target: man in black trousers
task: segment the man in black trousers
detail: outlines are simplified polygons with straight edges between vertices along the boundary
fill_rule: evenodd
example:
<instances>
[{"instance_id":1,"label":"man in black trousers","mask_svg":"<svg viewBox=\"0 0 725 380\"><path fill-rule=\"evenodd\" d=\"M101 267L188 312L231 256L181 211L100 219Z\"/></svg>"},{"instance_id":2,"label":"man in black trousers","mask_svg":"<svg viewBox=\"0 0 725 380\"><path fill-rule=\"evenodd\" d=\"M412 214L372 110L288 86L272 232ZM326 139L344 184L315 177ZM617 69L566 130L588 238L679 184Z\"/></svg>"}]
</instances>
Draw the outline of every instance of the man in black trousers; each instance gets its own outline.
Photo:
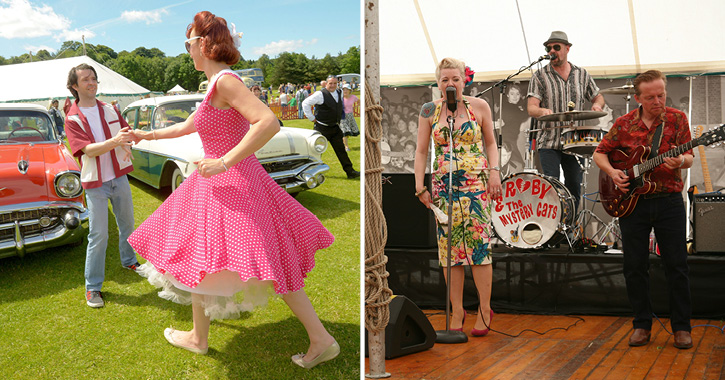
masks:
<instances>
[{"instance_id":1,"label":"man in black trousers","mask_svg":"<svg viewBox=\"0 0 725 380\"><path fill-rule=\"evenodd\" d=\"M343 113L343 102L342 91L337 89L338 81L337 76L331 75L327 78L325 87L314 93L304 100L302 106L306 117L314 123L314 129L327 138L349 179L359 178L360 172L355 170L346 150L343 141L343 133L339 126ZM312 106L315 106L314 116L312 113Z\"/></svg>"}]
</instances>

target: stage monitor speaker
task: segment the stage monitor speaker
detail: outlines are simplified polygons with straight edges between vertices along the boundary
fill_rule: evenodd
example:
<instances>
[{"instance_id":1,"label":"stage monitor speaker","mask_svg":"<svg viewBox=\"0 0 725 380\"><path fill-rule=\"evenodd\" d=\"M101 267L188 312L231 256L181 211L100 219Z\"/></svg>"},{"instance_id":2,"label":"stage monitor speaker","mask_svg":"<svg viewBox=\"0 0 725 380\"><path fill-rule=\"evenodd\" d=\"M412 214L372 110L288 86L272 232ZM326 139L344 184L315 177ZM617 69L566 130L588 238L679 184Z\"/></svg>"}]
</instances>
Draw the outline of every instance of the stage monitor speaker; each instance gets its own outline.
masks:
<instances>
[{"instance_id":1,"label":"stage monitor speaker","mask_svg":"<svg viewBox=\"0 0 725 380\"><path fill-rule=\"evenodd\" d=\"M436 339L436 333L430 322L420 309L410 300L404 296L393 296L389 305L390 315L389 322L385 330L385 358L390 359L422 351L433 347ZM368 336L366 329L365 344L365 354L368 358Z\"/></svg>"},{"instance_id":2,"label":"stage monitor speaker","mask_svg":"<svg viewBox=\"0 0 725 380\"><path fill-rule=\"evenodd\" d=\"M435 221L433 213L422 204L415 195L415 181L414 174L389 174L383 173L382 205L388 232L386 247L395 248L428 248L436 246ZM425 175L425 184L431 189L430 175Z\"/></svg>"},{"instance_id":3,"label":"stage monitor speaker","mask_svg":"<svg viewBox=\"0 0 725 380\"><path fill-rule=\"evenodd\" d=\"M701 254L725 254L725 247L720 239L722 231L722 226L725 225L725 194L699 194L694 196L693 210L694 214L694 240L696 253Z\"/></svg>"}]
</instances>

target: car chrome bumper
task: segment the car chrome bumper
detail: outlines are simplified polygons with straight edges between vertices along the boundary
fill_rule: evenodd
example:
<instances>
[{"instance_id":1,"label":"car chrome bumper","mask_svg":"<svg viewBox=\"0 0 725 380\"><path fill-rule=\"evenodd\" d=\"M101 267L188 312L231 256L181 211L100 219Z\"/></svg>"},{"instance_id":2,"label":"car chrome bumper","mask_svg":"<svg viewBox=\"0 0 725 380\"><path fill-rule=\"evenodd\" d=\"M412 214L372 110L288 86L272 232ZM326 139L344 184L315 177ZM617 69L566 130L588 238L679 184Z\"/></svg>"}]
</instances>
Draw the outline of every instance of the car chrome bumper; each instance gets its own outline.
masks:
<instances>
[{"instance_id":1,"label":"car chrome bumper","mask_svg":"<svg viewBox=\"0 0 725 380\"><path fill-rule=\"evenodd\" d=\"M320 161L316 162L311 162L295 169L270 173L270 176L282 187L289 193L295 193L314 188L322 184L326 179L325 174L331 169L328 165Z\"/></svg>"},{"instance_id":2,"label":"car chrome bumper","mask_svg":"<svg viewBox=\"0 0 725 380\"><path fill-rule=\"evenodd\" d=\"M34 202L24 204L5 206L0 207L0 258L15 256L23 256L27 253L78 242L82 240L88 229L89 212L81 203L73 202Z\"/></svg>"}]
</instances>

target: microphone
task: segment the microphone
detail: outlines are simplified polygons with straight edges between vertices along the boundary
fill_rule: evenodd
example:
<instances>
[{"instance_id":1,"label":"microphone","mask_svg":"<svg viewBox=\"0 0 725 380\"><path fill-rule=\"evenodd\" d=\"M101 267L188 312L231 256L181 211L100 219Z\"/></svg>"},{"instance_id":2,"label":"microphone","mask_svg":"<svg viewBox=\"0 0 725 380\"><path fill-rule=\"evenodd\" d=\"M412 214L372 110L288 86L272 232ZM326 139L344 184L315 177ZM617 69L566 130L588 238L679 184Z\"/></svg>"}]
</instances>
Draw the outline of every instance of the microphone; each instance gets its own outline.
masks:
<instances>
[{"instance_id":1,"label":"microphone","mask_svg":"<svg viewBox=\"0 0 725 380\"><path fill-rule=\"evenodd\" d=\"M556 54L554 53L553 53L549 55L548 54L540 57L539 60L539 61L546 60L552 60L557 58Z\"/></svg>"},{"instance_id":2,"label":"microphone","mask_svg":"<svg viewBox=\"0 0 725 380\"><path fill-rule=\"evenodd\" d=\"M447 108L448 108L450 112L455 112L457 108L456 92L456 88L452 86L450 86L446 88L447 103Z\"/></svg>"}]
</instances>

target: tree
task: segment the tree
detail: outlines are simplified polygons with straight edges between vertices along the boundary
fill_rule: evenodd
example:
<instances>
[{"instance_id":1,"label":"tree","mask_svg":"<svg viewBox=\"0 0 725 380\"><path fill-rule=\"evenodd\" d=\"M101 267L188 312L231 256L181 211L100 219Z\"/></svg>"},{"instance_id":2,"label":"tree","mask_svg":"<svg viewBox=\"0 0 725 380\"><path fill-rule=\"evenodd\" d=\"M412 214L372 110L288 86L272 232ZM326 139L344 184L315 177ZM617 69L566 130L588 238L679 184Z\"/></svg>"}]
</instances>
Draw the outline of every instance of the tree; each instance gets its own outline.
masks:
<instances>
[{"instance_id":1,"label":"tree","mask_svg":"<svg viewBox=\"0 0 725 380\"><path fill-rule=\"evenodd\" d=\"M46 50L42 49L43 50L40 50L35 54L34 61L42 61L52 59L52 57L50 53Z\"/></svg>"},{"instance_id":2,"label":"tree","mask_svg":"<svg viewBox=\"0 0 725 380\"><path fill-rule=\"evenodd\" d=\"M167 91L177 84L190 91L195 91L198 87L202 80L203 73L196 71L191 57L187 54L180 54L178 57L168 58L169 62L166 67L164 75L165 75L165 86L163 91Z\"/></svg>"},{"instance_id":3,"label":"tree","mask_svg":"<svg viewBox=\"0 0 725 380\"><path fill-rule=\"evenodd\" d=\"M82 55L82 43L75 41L65 41L61 46L58 53L56 54L56 58L60 57L65 58L73 57Z\"/></svg>"},{"instance_id":4,"label":"tree","mask_svg":"<svg viewBox=\"0 0 725 380\"><path fill-rule=\"evenodd\" d=\"M162 51L157 48L147 49L144 47L139 47L130 53L140 56L148 58L152 58L157 57L163 58L166 56L165 55Z\"/></svg>"},{"instance_id":5,"label":"tree","mask_svg":"<svg viewBox=\"0 0 725 380\"><path fill-rule=\"evenodd\" d=\"M175 57L168 57L158 48L139 47L130 52L124 51L117 53L109 46L86 44L88 56L151 91L166 91L177 84L189 90L196 90L200 82L206 79L203 73L196 70L193 62L188 54L181 54ZM318 82L331 74L360 73L360 46L349 47L345 54L340 53L336 56L328 54L320 60L314 56L309 58L302 53L284 52L272 60L266 53L255 60L245 60L241 56L238 63L231 67L235 70L250 68L260 68L265 78L264 86L290 82L295 83ZM19 56L7 58L0 56L0 65L13 64L36 61L79 56L83 54L83 44L77 41L64 41L57 54L52 54L45 50L41 50L31 57L27 52Z\"/></svg>"},{"instance_id":6,"label":"tree","mask_svg":"<svg viewBox=\"0 0 725 380\"><path fill-rule=\"evenodd\" d=\"M328 75L332 75L341 74L340 67L335 58L334 58L328 53L324 58L320 60L318 65L316 69L316 78L320 78L319 80L325 79Z\"/></svg>"},{"instance_id":7,"label":"tree","mask_svg":"<svg viewBox=\"0 0 725 380\"><path fill-rule=\"evenodd\" d=\"M361 62L360 55L360 46L356 47L350 47L346 53L341 57L341 73L356 73L360 74L360 66Z\"/></svg>"},{"instance_id":8,"label":"tree","mask_svg":"<svg viewBox=\"0 0 725 380\"><path fill-rule=\"evenodd\" d=\"M270 82L268 78L270 74L269 69L272 64L272 62L267 54L262 54L254 63L253 67L261 69L265 78L264 86L268 86Z\"/></svg>"}]
</instances>

